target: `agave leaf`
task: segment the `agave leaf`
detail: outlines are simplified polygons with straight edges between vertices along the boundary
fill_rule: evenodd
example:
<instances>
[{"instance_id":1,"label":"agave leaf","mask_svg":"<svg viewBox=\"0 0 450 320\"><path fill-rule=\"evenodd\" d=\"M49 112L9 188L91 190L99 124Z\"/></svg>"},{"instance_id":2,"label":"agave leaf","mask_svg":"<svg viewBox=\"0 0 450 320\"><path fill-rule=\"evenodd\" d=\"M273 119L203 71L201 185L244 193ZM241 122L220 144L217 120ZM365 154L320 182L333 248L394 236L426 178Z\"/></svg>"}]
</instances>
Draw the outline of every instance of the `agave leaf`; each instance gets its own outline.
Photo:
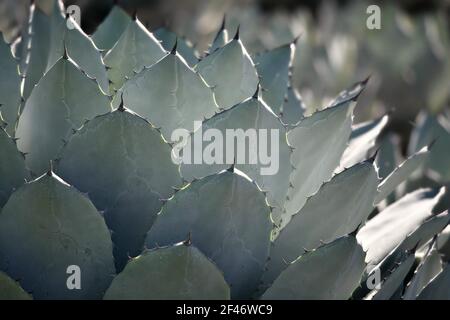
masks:
<instances>
[{"instance_id":1,"label":"agave leaf","mask_svg":"<svg viewBox=\"0 0 450 320\"><path fill-rule=\"evenodd\" d=\"M223 47L227 43L228 43L230 39L229 38L228 31L225 27L226 22L226 18L224 15L222 23L213 40L208 50L207 54L210 54Z\"/></svg>"},{"instance_id":2,"label":"agave leaf","mask_svg":"<svg viewBox=\"0 0 450 320\"><path fill-rule=\"evenodd\" d=\"M58 61L44 76L35 88L26 103L18 123L16 134L19 150L29 154L26 158L26 163L30 170L36 174L41 174L48 169L49 161L55 158L58 152L70 135L72 130L81 127L85 120L110 111L110 102L107 96L103 95L97 83L91 80L76 66L72 60L63 58Z\"/></svg>"},{"instance_id":3,"label":"agave leaf","mask_svg":"<svg viewBox=\"0 0 450 320\"><path fill-rule=\"evenodd\" d=\"M103 211L107 225L113 232L112 238L115 245L114 252L117 270L121 270L126 263L129 256L137 256L141 251L146 233L151 226L165 199L169 198L172 193L172 187L180 186L182 182L178 172L178 167L170 161L171 148L162 138L159 132L146 121L138 116L120 108L112 113L94 118L73 135L61 152L61 158L58 164L58 173L82 192L89 192L90 197L97 208Z\"/></svg>"},{"instance_id":4,"label":"agave leaf","mask_svg":"<svg viewBox=\"0 0 450 320\"><path fill-rule=\"evenodd\" d=\"M217 104L222 108L227 109L235 105L252 96L256 90L259 82L257 72L252 60L242 43L236 36L232 41L228 42L225 46L217 50L200 61L195 68L205 80L208 85L214 88L214 93Z\"/></svg>"},{"instance_id":5,"label":"agave leaf","mask_svg":"<svg viewBox=\"0 0 450 320\"><path fill-rule=\"evenodd\" d=\"M422 290L420 294L417 298L419 300L450 300L450 286L448 285L450 282L450 268L448 262L443 268L443 270Z\"/></svg>"},{"instance_id":6,"label":"agave leaf","mask_svg":"<svg viewBox=\"0 0 450 320\"><path fill-rule=\"evenodd\" d=\"M290 86L287 92L287 96L282 107L280 111L279 116L282 122L287 125L294 125L298 123L302 119L305 112L306 108L305 104L304 104L300 95L297 90Z\"/></svg>"},{"instance_id":7,"label":"agave leaf","mask_svg":"<svg viewBox=\"0 0 450 320\"><path fill-rule=\"evenodd\" d=\"M376 164L378 168L378 174L381 179L385 179L389 174L393 172L396 167L400 164L402 157L400 151L400 139L398 135L394 134L387 134L381 141L379 150L376 159Z\"/></svg>"},{"instance_id":8,"label":"agave leaf","mask_svg":"<svg viewBox=\"0 0 450 320\"><path fill-rule=\"evenodd\" d=\"M103 219L89 199L68 185L53 173L49 172L38 179L19 188L11 197L0 215L0 268L6 272L15 279L20 279L21 286L37 299L96 299L101 298L103 293L109 285L115 272L112 251L112 244L109 232ZM73 265L79 266L81 273L81 290L68 290L67 283L68 278L67 269Z\"/></svg>"},{"instance_id":9,"label":"agave leaf","mask_svg":"<svg viewBox=\"0 0 450 320\"><path fill-rule=\"evenodd\" d=\"M290 145L293 146L294 150L291 156L291 163L295 168L290 177L291 186L288 191L283 214L281 221L281 227L284 227L290 220L291 216L302 208L306 201L306 199L318 191L322 183L330 179L347 145L351 132L352 116L355 105L355 101L365 86L365 82L357 84L349 90L342 92L329 107L321 111L315 113L309 117L305 118L297 124L295 128L288 132L287 138Z\"/></svg>"},{"instance_id":10,"label":"agave leaf","mask_svg":"<svg viewBox=\"0 0 450 320\"><path fill-rule=\"evenodd\" d=\"M450 161L450 120L442 115L434 117L422 112L417 116L416 125L411 135L410 143L408 147L409 154L416 152L425 146L428 145L434 141L433 148L425 164L425 171L431 171L432 176L438 183L445 183L450 181L450 166L448 165Z\"/></svg>"},{"instance_id":11,"label":"agave leaf","mask_svg":"<svg viewBox=\"0 0 450 320\"><path fill-rule=\"evenodd\" d=\"M450 226L447 226L439 235L437 239L437 244L439 253L441 254L444 261L449 261L450 259Z\"/></svg>"},{"instance_id":12,"label":"agave leaf","mask_svg":"<svg viewBox=\"0 0 450 320\"><path fill-rule=\"evenodd\" d=\"M340 167L335 171L339 172L346 168L350 167L357 163L364 161L367 157L369 152L375 145L377 138L388 122L389 117L386 115L378 119L358 124L352 127L352 131L348 145L340 160Z\"/></svg>"},{"instance_id":13,"label":"agave leaf","mask_svg":"<svg viewBox=\"0 0 450 320\"><path fill-rule=\"evenodd\" d=\"M10 46L4 42L2 34L0 32L0 70L2 70L0 77L0 110L5 121L9 124L5 129L10 135L14 135L15 128L18 116L21 97L20 89L21 81L21 76L20 76L17 62L13 56Z\"/></svg>"},{"instance_id":14,"label":"agave leaf","mask_svg":"<svg viewBox=\"0 0 450 320\"><path fill-rule=\"evenodd\" d=\"M155 223L148 233L146 240L146 246L151 249L158 245L163 246L183 241L190 232L192 243L217 265L224 273L225 278L231 289L231 297L235 299L250 298L256 290L262 274L269 251L270 235L272 225L270 219L270 211L266 204L264 194L253 184L245 178L229 171L225 172L192 182L188 187L177 192L163 207Z\"/></svg>"},{"instance_id":15,"label":"agave leaf","mask_svg":"<svg viewBox=\"0 0 450 320\"><path fill-rule=\"evenodd\" d=\"M127 79L132 77L136 73L141 71L144 67L152 65L162 58L166 53L165 51L154 35L145 28L140 21L136 19L129 22L128 26L110 51L106 54L104 59L105 63L109 68L108 73L112 89L116 90L120 89Z\"/></svg>"},{"instance_id":16,"label":"agave leaf","mask_svg":"<svg viewBox=\"0 0 450 320\"><path fill-rule=\"evenodd\" d=\"M405 250L410 250L416 246L420 248L424 245L431 239L443 230L448 224L450 220L450 216L448 212L445 212L435 215L428 219L408 236L399 246Z\"/></svg>"},{"instance_id":17,"label":"agave leaf","mask_svg":"<svg viewBox=\"0 0 450 320\"><path fill-rule=\"evenodd\" d=\"M34 87L40 80L46 70L50 43L50 18L33 3L30 7L29 19L27 26L23 28L22 37L21 54L20 73L25 77L23 85L23 90L22 94L24 99L27 99Z\"/></svg>"},{"instance_id":18,"label":"agave leaf","mask_svg":"<svg viewBox=\"0 0 450 320\"><path fill-rule=\"evenodd\" d=\"M181 244L170 247L160 248L150 251L146 251L139 256L130 260L123 271L116 277L103 298L109 300L114 299L125 300L129 299L138 300L228 300L230 296L230 290L219 269L210 261L195 247Z\"/></svg>"},{"instance_id":19,"label":"agave leaf","mask_svg":"<svg viewBox=\"0 0 450 320\"><path fill-rule=\"evenodd\" d=\"M90 38L85 34L72 17L65 19L63 15L64 9L61 0L56 0L52 15L50 18L50 43L46 68L46 72L51 69L58 60L63 56L66 49L68 54L78 66L82 70L91 78L95 79L98 84L104 93L109 94L109 84L105 65L104 65L101 53Z\"/></svg>"},{"instance_id":20,"label":"agave leaf","mask_svg":"<svg viewBox=\"0 0 450 320\"><path fill-rule=\"evenodd\" d=\"M210 129L216 129L220 131L223 138L223 150L216 150L217 153L221 151L224 158L218 163L208 164L204 162L200 164L190 164L182 163L180 171L182 176L189 181L207 176L225 169L236 162L235 167L243 172L256 182L261 189L267 192L268 201L271 206L281 208L288 188L291 167L289 161L291 151L286 141L286 130L281 122L263 102L255 96L242 103L222 112L203 122L202 127L193 134L188 141L184 151L191 150L191 155L201 151L206 154L209 148L209 143L205 142L199 151L192 148L198 148L197 138ZM234 150L235 159L227 153L227 143L234 141L232 137L227 136L227 130L242 130L246 133L257 129L257 141L249 142L250 138L237 143ZM261 158L254 164L250 162L250 155L257 155L263 151L259 146L265 142L261 137L266 138L267 155L272 155L272 164L262 163ZM279 148L272 147L272 136L274 132L278 134L277 140ZM240 161L239 157L245 155L245 161ZM246 149L237 151L244 145ZM279 163L277 168L275 161Z\"/></svg>"},{"instance_id":21,"label":"agave leaf","mask_svg":"<svg viewBox=\"0 0 450 320\"><path fill-rule=\"evenodd\" d=\"M402 298L405 300L412 300L416 299L423 289L430 283L432 279L442 271L442 264L441 259L437 250L432 247L427 253L425 257L417 268L412 279L411 280L405 290L405 292Z\"/></svg>"},{"instance_id":22,"label":"agave leaf","mask_svg":"<svg viewBox=\"0 0 450 320\"><path fill-rule=\"evenodd\" d=\"M14 189L22 185L28 177L28 174L25 165L25 160L22 154L18 151L14 140L0 127L0 203L0 209L4 206Z\"/></svg>"},{"instance_id":23,"label":"agave leaf","mask_svg":"<svg viewBox=\"0 0 450 320\"><path fill-rule=\"evenodd\" d=\"M445 189L441 189L438 193L429 189L420 189L403 197L399 200L385 209L373 218L367 222L365 226L360 229L357 236L367 254L366 257L366 262L371 265L376 265L398 246L421 225L429 218L433 216L432 210L443 194ZM413 246L417 244L416 241Z\"/></svg>"},{"instance_id":24,"label":"agave leaf","mask_svg":"<svg viewBox=\"0 0 450 320\"><path fill-rule=\"evenodd\" d=\"M291 69L295 51L295 42L293 42L279 47L256 55L253 59L259 76L260 76L260 83L263 89L262 96L263 99L267 104L273 110L275 114L279 114L282 108L284 100L286 96L290 80L290 67Z\"/></svg>"},{"instance_id":25,"label":"agave leaf","mask_svg":"<svg viewBox=\"0 0 450 320\"><path fill-rule=\"evenodd\" d=\"M199 61L198 55L192 44L187 39L183 38L177 37L177 35L171 31L163 27L158 29L154 32L154 36L159 40L160 40L161 44L165 50L171 52L176 45L176 50L185 61L191 67L195 66Z\"/></svg>"},{"instance_id":26,"label":"agave leaf","mask_svg":"<svg viewBox=\"0 0 450 320\"><path fill-rule=\"evenodd\" d=\"M386 177L380 184L378 188L378 193L375 199L375 204L379 203L387 197L403 182L417 169L425 162L429 154L429 147L426 146L408 158Z\"/></svg>"},{"instance_id":27,"label":"agave leaf","mask_svg":"<svg viewBox=\"0 0 450 320\"><path fill-rule=\"evenodd\" d=\"M92 40L93 40L97 47L105 52L113 47L120 37L125 30L132 18L118 5L114 5L111 10L107 16L98 27L92 36Z\"/></svg>"},{"instance_id":28,"label":"agave leaf","mask_svg":"<svg viewBox=\"0 0 450 320\"><path fill-rule=\"evenodd\" d=\"M20 285L8 276L2 272L0 272L0 301L3 300L30 300L33 298L27 293L26 293Z\"/></svg>"},{"instance_id":29,"label":"agave leaf","mask_svg":"<svg viewBox=\"0 0 450 320\"><path fill-rule=\"evenodd\" d=\"M350 298L352 293L358 285L363 273L365 267L364 258L364 253L361 247L353 236L344 236L311 252L306 253L288 266L275 281L271 287L266 291L262 297L264 299L315 299L341 300Z\"/></svg>"},{"instance_id":30,"label":"agave leaf","mask_svg":"<svg viewBox=\"0 0 450 320\"><path fill-rule=\"evenodd\" d=\"M133 78L126 82L120 92L125 105L132 110L147 119L156 126L161 128L161 132L167 141L171 141L172 132L176 129L183 128L194 132L194 121L200 121L206 117L208 118L215 114L218 108L214 100L212 90L207 86L202 78L189 67L179 55L175 54L169 54L152 66L143 70Z\"/></svg>"},{"instance_id":31,"label":"agave leaf","mask_svg":"<svg viewBox=\"0 0 450 320\"><path fill-rule=\"evenodd\" d=\"M353 231L366 220L373 208L373 200L378 182L376 171L372 163L364 162L350 168L335 176L321 187L318 192L309 199L301 210L293 216L289 224L282 230L272 245L267 270L263 277L264 283L270 285L275 279L289 264L308 250L316 248L323 242L328 243Z\"/></svg>"},{"instance_id":32,"label":"agave leaf","mask_svg":"<svg viewBox=\"0 0 450 320\"><path fill-rule=\"evenodd\" d=\"M398 267L391 271L390 275L380 284L380 289L375 289L364 299L369 300L388 300L392 298L397 291L402 285L406 277L410 271L413 266L415 259L414 254L409 254L406 259L399 264Z\"/></svg>"}]
</instances>

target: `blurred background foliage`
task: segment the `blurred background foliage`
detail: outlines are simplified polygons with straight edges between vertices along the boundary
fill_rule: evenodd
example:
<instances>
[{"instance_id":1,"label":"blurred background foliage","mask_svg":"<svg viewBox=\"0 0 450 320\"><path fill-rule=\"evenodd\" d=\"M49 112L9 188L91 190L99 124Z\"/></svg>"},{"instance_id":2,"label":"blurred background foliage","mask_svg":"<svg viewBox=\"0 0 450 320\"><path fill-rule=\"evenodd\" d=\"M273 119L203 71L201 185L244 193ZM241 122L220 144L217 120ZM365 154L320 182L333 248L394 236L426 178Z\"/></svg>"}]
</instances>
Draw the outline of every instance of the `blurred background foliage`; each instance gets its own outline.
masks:
<instances>
[{"instance_id":1,"label":"blurred background foliage","mask_svg":"<svg viewBox=\"0 0 450 320\"><path fill-rule=\"evenodd\" d=\"M218 30L225 15L226 27L231 37L239 24L241 40L252 55L290 42L298 36L296 55L293 62L292 85L299 90L309 112L319 109L340 91L352 83L371 76L368 88L360 99L356 115L356 123L391 112L391 120L387 130L400 134L404 151L415 119L420 110L427 110L430 114L447 113L450 102L450 0L357 1L273 0L120 0L119 5L129 13L136 11L139 18L152 32L163 26L189 40L195 47L199 58L203 56ZM9 43L19 35L27 14L28 0L0 0L0 29ZM81 23L84 30L90 35L108 13L114 2L110 0L67 0L66 6L73 4L81 6ZM366 10L371 3L381 6L381 30L369 30L366 26L367 15ZM51 10L53 0L36 0L37 5L47 12Z\"/></svg>"}]
</instances>

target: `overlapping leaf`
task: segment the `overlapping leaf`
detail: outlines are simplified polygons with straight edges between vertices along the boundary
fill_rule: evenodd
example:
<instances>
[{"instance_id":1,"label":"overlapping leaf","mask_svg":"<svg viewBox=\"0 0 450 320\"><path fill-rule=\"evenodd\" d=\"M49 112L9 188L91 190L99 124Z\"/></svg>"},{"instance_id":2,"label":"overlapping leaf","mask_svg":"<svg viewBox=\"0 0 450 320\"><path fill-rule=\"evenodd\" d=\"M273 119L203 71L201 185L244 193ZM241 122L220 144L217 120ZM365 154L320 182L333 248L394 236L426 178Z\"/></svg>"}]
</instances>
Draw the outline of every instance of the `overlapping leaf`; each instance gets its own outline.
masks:
<instances>
[{"instance_id":1,"label":"overlapping leaf","mask_svg":"<svg viewBox=\"0 0 450 320\"><path fill-rule=\"evenodd\" d=\"M224 276L231 289L231 297L236 299L249 298L255 293L269 253L270 234L272 226L270 219L270 211L266 204L264 194L253 184L245 178L229 171L225 172L192 182L188 187L177 192L164 206L155 223L147 235L146 244L147 248L153 248L157 245L165 246L182 241L190 234L193 245L214 262L224 272Z\"/></svg>"}]
</instances>

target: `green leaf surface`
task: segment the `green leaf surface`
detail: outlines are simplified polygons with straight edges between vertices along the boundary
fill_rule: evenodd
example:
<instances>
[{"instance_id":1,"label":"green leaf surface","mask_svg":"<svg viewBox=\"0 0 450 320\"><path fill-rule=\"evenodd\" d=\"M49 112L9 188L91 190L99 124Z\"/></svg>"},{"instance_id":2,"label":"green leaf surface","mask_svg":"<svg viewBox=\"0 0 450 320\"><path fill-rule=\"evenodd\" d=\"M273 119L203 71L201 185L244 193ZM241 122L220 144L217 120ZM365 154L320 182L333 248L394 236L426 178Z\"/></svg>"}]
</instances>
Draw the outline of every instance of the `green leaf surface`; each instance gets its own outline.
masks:
<instances>
[{"instance_id":1,"label":"green leaf surface","mask_svg":"<svg viewBox=\"0 0 450 320\"><path fill-rule=\"evenodd\" d=\"M20 75L17 61L13 56L10 46L5 42L1 33L0 34L0 71L1 69L0 78L0 110L4 119L8 124L5 130L11 135L14 135L15 128L18 117L21 98L21 94L20 89L22 80Z\"/></svg>"},{"instance_id":2,"label":"green leaf surface","mask_svg":"<svg viewBox=\"0 0 450 320\"><path fill-rule=\"evenodd\" d=\"M303 118L306 108L298 91L290 86L287 92L287 96L282 107L280 111L279 116L282 122L287 125L292 125L292 126L296 124Z\"/></svg>"},{"instance_id":3,"label":"green leaf surface","mask_svg":"<svg viewBox=\"0 0 450 320\"><path fill-rule=\"evenodd\" d=\"M4 206L12 192L18 187L25 183L25 181L28 177L28 173L25 164L25 160L22 154L18 150L15 142L0 126L0 203L0 209Z\"/></svg>"},{"instance_id":4,"label":"green leaf surface","mask_svg":"<svg viewBox=\"0 0 450 320\"><path fill-rule=\"evenodd\" d=\"M263 299L290 300L307 299L322 300L343 300L349 299L352 293L358 285L363 273L365 267L364 258L364 253L361 247L353 236L346 236L336 240L302 256L290 264L288 268L282 272L271 287L262 296Z\"/></svg>"},{"instance_id":5,"label":"green leaf surface","mask_svg":"<svg viewBox=\"0 0 450 320\"><path fill-rule=\"evenodd\" d=\"M191 158L200 153L207 155L212 154L210 142L205 142L200 145L198 138L214 131L222 137L222 149L217 148L215 152L223 155L222 159L215 161L210 165L210 161L204 161L197 165L191 159L191 164L182 163L180 171L184 179L191 181L221 171L236 162L235 167L247 175L256 182L261 189L267 192L268 201L270 205L281 209L289 184L289 176L291 172L291 168L289 160L291 151L286 141L286 130L281 122L261 100L255 97L222 112L203 122L202 127L193 134L187 142L183 152L191 151ZM241 138L245 135L245 140L229 136L230 130L234 130L230 133L242 132ZM234 143L234 149L227 148L227 144ZM263 159L264 155L270 156L270 159ZM234 154L229 154L227 149L231 149ZM276 151L275 141L279 143ZM256 160L251 162L251 155Z\"/></svg>"},{"instance_id":6,"label":"green leaf surface","mask_svg":"<svg viewBox=\"0 0 450 320\"><path fill-rule=\"evenodd\" d=\"M448 262L444 267L442 271L424 288L420 294L417 299L420 300L450 300L450 285L449 287L450 279L450 268Z\"/></svg>"},{"instance_id":7,"label":"green leaf surface","mask_svg":"<svg viewBox=\"0 0 450 320\"><path fill-rule=\"evenodd\" d=\"M284 102L287 92L290 80L290 70L295 52L295 43L289 43L274 49L258 54L254 57L254 61L260 80L261 87L263 88L262 97L268 106L273 110L275 114L279 114Z\"/></svg>"},{"instance_id":8,"label":"green leaf surface","mask_svg":"<svg viewBox=\"0 0 450 320\"><path fill-rule=\"evenodd\" d=\"M425 147L420 150L408 158L402 163L383 180L380 184L378 188L378 193L375 200L376 205L387 197L403 182L408 179L409 176L425 162L429 154L429 147Z\"/></svg>"},{"instance_id":9,"label":"green leaf surface","mask_svg":"<svg viewBox=\"0 0 450 320\"><path fill-rule=\"evenodd\" d=\"M413 233L416 229L433 216L432 210L443 194L444 190L442 188L439 193L429 189L420 189L412 193L408 194L393 204L389 206L373 218L367 222L365 226L360 229L357 236L367 254L366 261L371 265L376 265ZM414 247L418 242L413 242Z\"/></svg>"},{"instance_id":10,"label":"green leaf surface","mask_svg":"<svg viewBox=\"0 0 450 320\"><path fill-rule=\"evenodd\" d=\"M146 251L138 257L131 259L125 268L114 280L104 296L105 300L222 300L228 300L230 296L230 290L219 269L198 250L194 247L180 244L172 247L159 248L151 251Z\"/></svg>"},{"instance_id":11,"label":"green leaf surface","mask_svg":"<svg viewBox=\"0 0 450 320\"><path fill-rule=\"evenodd\" d=\"M110 111L110 101L101 91L96 82L90 79L69 59L60 59L44 76L32 92L19 119L16 135L19 150L28 154L26 158L26 164L32 172L38 175L46 171L50 161L56 158L58 152L70 135L72 130L80 128L87 119L91 119L97 115Z\"/></svg>"},{"instance_id":12,"label":"green leaf surface","mask_svg":"<svg viewBox=\"0 0 450 320\"><path fill-rule=\"evenodd\" d=\"M33 298L27 293L26 293L20 285L8 276L2 272L0 272L0 301L5 300L30 300Z\"/></svg>"},{"instance_id":13,"label":"green leaf surface","mask_svg":"<svg viewBox=\"0 0 450 320\"><path fill-rule=\"evenodd\" d=\"M270 211L266 204L264 194L253 184L245 178L229 171L225 172L192 182L189 186L177 192L163 207L155 223L148 233L146 240L146 246L151 249L158 245L164 246L184 241L189 233L193 244L218 266L224 272L224 276L231 289L231 297L235 299L247 299L252 297L256 290L263 272L269 252L270 234L272 226L270 219Z\"/></svg>"},{"instance_id":14,"label":"green leaf surface","mask_svg":"<svg viewBox=\"0 0 450 320\"><path fill-rule=\"evenodd\" d=\"M121 88L124 83L136 73L140 72L144 68L152 65L166 55L166 52L156 38L142 24L139 20L132 20L111 50L105 55L104 62L109 67L108 74L112 89L117 90Z\"/></svg>"},{"instance_id":15,"label":"green leaf surface","mask_svg":"<svg viewBox=\"0 0 450 320\"><path fill-rule=\"evenodd\" d=\"M125 30L132 18L118 5L114 5L109 13L96 30L92 35L92 39L98 48L105 52L113 47L120 37Z\"/></svg>"},{"instance_id":16,"label":"green leaf surface","mask_svg":"<svg viewBox=\"0 0 450 320\"><path fill-rule=\"evenodd\" d=\"M180 186L182 182L178 170L178 166L172 163L170 154L171 148L162 138L159 132L146 121L140 117L125 110L119 110L97 117L90 121L71 137L66 146L62 149L58 166L58 173L82 192L88 192L90 197L97 208L104 211L104 216L109 228L113 231L112 238L115 246L114 251L117 269L121 270L126 263L129 256L136 256L140 254L143 247L145 235L150 228L165 199L169 198L173 192L172 187Z\"/></svg>"},{"instance_id":17,"label":"green leaf surface","mask_svg":"<svg viewBox=\"0 0 450 320\"><path fill-rule=\"evenodd\" d=\"M365 86L365 83L359 83L350 89L341 93L326 109L315 113L299 122L287 135L288 142L294 149L291 158L291 163L295 168L291 175L290 180L291 186L288 191L284 210L281 221L281 227L284 227L290 220L291 216L300 210L306 202L307 198L316 193L323 183L331 178L335 169L338 165L341 157L347 145L351 132L353 110L355 106L355 101Z\"/></svg>"},{"instance_id":18,"label":"green leaf surface","mask_svg":"<svg viewBox=\"0 0 450 320\"><path fill-rule=\"evenodd\" d=\"M442 264L441 259L438 252L436 248L432 248L426 255L417 268L412 279L411 280L405 290L405 292L402 298L405 300L412 300L416 299L423 289L430 283L433 278L439 274L442 270Z\"/></svg>"},{"instance_id":19,"label":"green leaf surface","mask_svg":"<svg viewBox=\"0 0 450 320\"><path fill-rule=\"evenodd\" d=\"M34 181L23 186L12 195L0 214L0 268L6 272L14 279L19 279L22 286L25 290L32 293L35 299L100 299L110 283L115 272L112 251L112 244L109 232L103 219L89 199L70 186L53 174L47 174ZM81 290L69 290L67 284L71 273L67 271L69 266L79 266Z\"/></svg>"},{"instance_id":20,"label":"green leaf surface","mask_svg":"<svg viewBox=\"0 0 450 320\"><path fill-rule=\"evenodd\" d=\"M242 43L239 39L233 39L223 47L217 50L200 61L195 68L205 80L208 85L214 88L214 93L217 104L222 108L227 109L239 103L252 96L257 88L259 81L257 72L252 60Z\"/></svg>"},{"instance_id":21,"label":"green leaf surface","mask_svg":"<svg viewBox=\"0 0 450 320\"><path fill-rule=\"evenodd\" d=\"M142 116L156 126L161 128L161 132L167 141L172 141L172 134L174 130L183 128L191 132L194 131L194 121L202 121L205 117L209 118L214 115L218 108L214 100L213 92L206 84L202 78L190 68L178 54L169 54L152 66L143 70L133 78L126 82L120 92L125 106ZM121 100L118 97L116 101Z\"/></svg>"},{"instance_id":22,"label":"green leaf surface","mask_svg":"<svg viewBox=\"0 0 450 320\"><path fill-rule=\"evenodd\" d=\"M198 55L195 49L190 41L184 38L179 37L173 32L163 27L161 27L154 32L155 37L160 40L161 44L166 51L172 51L176 44L176 50L185 61L191 67L195 66L199 61Z\"/></svg>"},{"instance_id":23,"label":"green leaf surface","mask_svg":"<svg viewBox=\"0 0 450 320\"><path fill-rule=\"evenodd\" d=\"M328 243L354 231L360 224L364 223L373 209L373 199L378 183L377 175L373 163L365 162L354 166L333 177L330 181L324 184L315 195L308 199L304 207L296 214L292 218L290 222L280 233L272 245L267 270L263 277L264 283L269 286L275 279L289 264L307 251L317 248L323 242Z\"/></svg>"}]
</instances>

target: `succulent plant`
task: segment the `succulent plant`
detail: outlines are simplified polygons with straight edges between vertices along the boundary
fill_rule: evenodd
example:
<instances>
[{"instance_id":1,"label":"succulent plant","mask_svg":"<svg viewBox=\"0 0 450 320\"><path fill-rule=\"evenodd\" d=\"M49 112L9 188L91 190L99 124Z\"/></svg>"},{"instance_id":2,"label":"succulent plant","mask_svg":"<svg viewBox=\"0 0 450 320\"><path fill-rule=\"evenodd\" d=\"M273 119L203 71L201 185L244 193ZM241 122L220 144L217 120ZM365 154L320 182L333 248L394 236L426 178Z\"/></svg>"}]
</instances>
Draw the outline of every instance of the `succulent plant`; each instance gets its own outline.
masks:
<instances>
[{"instance_id":1,"label":"succulent plant","mask_svg":"<svg viewBox=\"0 0 450 320\"><path fill-rule=\"evenodd\" d=\"M20 59L7 44L0 44L1 59L8 71L0 75L0 85L22 85L7 91L12 94L0 110L9 123L0 122L0 299L123 299L332 299L449 298L448 260L437 253L448 245L444 230L450 219L448 211L436 212L436 205L443 199L445 187L411 190L413 173L418 176L431 170L438 182L448 181L448 171L434 152L448 153L448 127L442 120L420 123L408 158L399 164L393 139L379 139L390 116L359 124L353 124L353 110L369 79L354 84L319 111L304 117L304 104L290 81L295 41L255 57L249 55L237 32L231 40L222 28L206 56L199 61L189 45L164 29L155 36L135 17L129 17L116 7L91 38L78 27L69 30L58 1L49 17L31 5L29 32L15 48L26 48ZM276 130L280 135L265 146L269 154L277 152L279 167L273 175L264 175L261 164L233 162L222 164L176 164L172 158L177 141L170 133L180 128L190 133L182 151L188 151L199 131L212 129L221 134L228 129ZM67 286L73 265L78 267L81 287ZM382 275L380 286L373 290L366 280L379 271ZM46 47L36 40L45 37L50 34Z\"/></svg>"}]
</instances>

